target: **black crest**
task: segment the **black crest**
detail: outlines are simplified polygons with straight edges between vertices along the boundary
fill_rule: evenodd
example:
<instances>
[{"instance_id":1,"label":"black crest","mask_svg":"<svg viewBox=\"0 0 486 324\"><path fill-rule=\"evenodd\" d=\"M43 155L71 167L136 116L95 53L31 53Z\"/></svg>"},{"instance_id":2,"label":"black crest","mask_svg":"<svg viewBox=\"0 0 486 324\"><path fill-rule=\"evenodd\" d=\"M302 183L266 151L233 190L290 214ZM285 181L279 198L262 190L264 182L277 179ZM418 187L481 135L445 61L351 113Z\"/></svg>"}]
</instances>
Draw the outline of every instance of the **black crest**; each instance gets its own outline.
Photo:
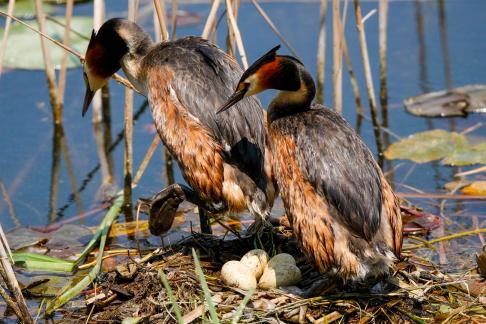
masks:
<instances>
[{"instance_id":1,"label":"black crest","mask_svg":"<svg viewBox=\"0 0 486 324\"><path fill-rule=\"evenodd\" d=\"M244 72L240 80L241 83L243 81L251 75L255 73L260 67L266 63L274 61L277 55L276 54L277 50L282 46L278 45L276 46L270 50L256 61Z\"/></svg>"}]
</instances>

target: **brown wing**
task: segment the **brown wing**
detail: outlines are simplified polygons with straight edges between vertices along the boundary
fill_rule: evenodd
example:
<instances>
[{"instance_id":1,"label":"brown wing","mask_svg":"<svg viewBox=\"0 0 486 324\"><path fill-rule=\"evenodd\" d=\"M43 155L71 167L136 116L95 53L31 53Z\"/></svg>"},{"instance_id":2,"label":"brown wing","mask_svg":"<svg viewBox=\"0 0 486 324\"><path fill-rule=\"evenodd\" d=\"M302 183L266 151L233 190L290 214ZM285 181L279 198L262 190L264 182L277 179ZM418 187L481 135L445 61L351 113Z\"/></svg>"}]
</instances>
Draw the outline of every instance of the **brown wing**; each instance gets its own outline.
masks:
<instances>
[{"instance_id":1,"label":"brown wing","mask_svg":"<svg viewBox=\"0 0 486 324\"><path fill-rule=\"evenodd\" d=\"M164 143L179 162L185 179L193 188L197 189L199 196L204 199L217 202L222 200L223 174L223 160L221 147L210 133L200 125L198 121L193 117L174 95L172 89L175 72L167 67L159 67L150 71L147 76L147 84L149 89L148 96L154 119L160 136Z\"/></svg>"},{"instance_id":2,"label":"brown wing","mask_svg":"<svg viewBox=\"0 0 486 324\"><path fill-rule=\"evenodd\" d=\"M307 112L282 118L273 122L282 132L292 136L296 146L296 156L299 166L304 178L312 184L318 194L322 195L335 212L330 211L334 219L344 224L355 235L369 240L373 238L379 227L382 208L382 198L380 172L377 168L372 154L349 124L337 114L331 110L317 107Z\"/></svg>"},{"instance_id":3,"label":"brown wing","mask_svg":"<svg viewBox=\"0 0 486 324\"><path fill-rule=\"evenodd\" d=\"M237 63L218 48L205 40L195 37L188 37L172 42L161 43L145 57L143 64L146 71L156 67L164 66L175 72L171 84L174 94L190 115L194 117L222 147L225 161L236 166L247 174L258 184L261 189L265 191L264 163L265 145L265 139L263 117L263 110L258 100L254 98L247 98L238 103L240 109L233 109L224 114L215 115L216 111L232 93L242 73ZM241 110L245 110L245 114L240 114Z\"/></svg>"}]
</instances>

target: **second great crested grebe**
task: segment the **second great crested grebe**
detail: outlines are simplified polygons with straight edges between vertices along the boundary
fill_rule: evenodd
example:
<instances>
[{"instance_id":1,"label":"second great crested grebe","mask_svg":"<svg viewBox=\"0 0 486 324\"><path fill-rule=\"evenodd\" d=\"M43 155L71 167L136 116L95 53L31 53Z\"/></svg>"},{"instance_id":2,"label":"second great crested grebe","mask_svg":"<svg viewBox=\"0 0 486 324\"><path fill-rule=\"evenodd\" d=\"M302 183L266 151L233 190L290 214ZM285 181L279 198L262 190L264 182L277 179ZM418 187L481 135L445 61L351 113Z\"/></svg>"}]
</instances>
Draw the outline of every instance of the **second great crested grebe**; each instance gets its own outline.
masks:
<instances>
[{"instance_id":1,"label":"second great crested grebe","mask_svg":"<svg viewBox=\"0 0 486 324\"><path fill-rule=\"evenodd\" d=\"M263 56L244 72L234 93L217 113L227 110L241 100L268 89L280 90L268 107L268 124L269 140L272 152L273 169L288 218L301 248L307 257L320 271L341 279L345 282L362 280L388 274L393 261L400 255L402 243L402 223L399 202L367 146L355 131L339 114L312 101L315 95L315 84L302 63L293 57L276 54L278 46ZM239 106L243 119L250 111Z\"/></svg>"}]
</instances>

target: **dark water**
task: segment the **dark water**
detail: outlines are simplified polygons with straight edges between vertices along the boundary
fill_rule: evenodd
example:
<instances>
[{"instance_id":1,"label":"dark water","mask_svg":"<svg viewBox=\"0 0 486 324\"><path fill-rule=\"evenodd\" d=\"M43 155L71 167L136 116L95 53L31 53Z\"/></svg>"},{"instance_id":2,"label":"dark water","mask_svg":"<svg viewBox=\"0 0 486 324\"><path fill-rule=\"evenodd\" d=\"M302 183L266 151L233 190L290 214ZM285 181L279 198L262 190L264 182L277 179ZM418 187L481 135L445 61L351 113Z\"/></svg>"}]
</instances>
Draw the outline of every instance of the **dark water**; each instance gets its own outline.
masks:
<instances>
[{"instance_id":1,"label":"dark water","mask_svg":"<svg viewBox=\"0 0 486 324\"><path fill-rule=\"evenodd\" d=\"M485 21L486 2L479 0L460 1L391 1L389 8L388 53L389 128L401 138L416 132L436 128L461 131L484 120L484 115L477 114L464 118L426 120L408 115L401 104L405 98L424 92L468 84L485 82L486 60ZM68 176L64 154L60 155L59 177L52 182L53 148L53 129L45 74L41 71L8 71L0 77L0 178L10 195L18 222L24 226L42 226L99 207L100 171L94 174L80 194L80 205L71 200L72 184ZM65 139L73 169L76 188L81 185L89 173L99 162L91 115L81 119L81 109L84 91L81 69L71 69L68 73L65 104L63 114ZM266 10L287 40L297 49L300 58L315 76L319 14L319 2L302 3L265 3L261 6ZM427 193L442 193L443 187L459 169L443 166L439 163L417 164L405 161L385 162L385 169L398 192L410 192L412 187ZM447 200L441 209L441 201L433 199L411 200L429 212L443 216L445 227L432 233L431 237L484 226L486 203ZM250 3L242 3L239 15L239 25L250 62L280 42ZM447 260L442 259L450 269L461 269L472 264L471 252L479 250L482 245L477 236L451 242L446 246ZM165 186L162 151L159 147L134 194L134 198L151 195ZM350 2L346 31L351 58L361 88L363 104L367 102L363 74L353 10ZM148 129L151 123L150 113L148 109L140 118L134 128L134 170L139 165L154 135ZM379 92L378 67L378 15L374 14L366 23L367 39L376 91ZM110 85L111 94L113 138L123 128L124 89L112 81ZM179 9L194 12L202 16L198 26L178 28L178 35L200 35L209 9L207 4L180 4ZM343 114L352 124L356 124L355 104L345 68L343 76ZM332 106L331 21L329 17L327 39L325 103ZM123 181L123 145L119 145L113 152L115 184L119 190ZM126 1L106 1L108 17L126 16ZM0 198L0 222L7 231L16 226L4 201ZM377 154L371 123L365 120L360 134ZM75 15L92 15L92 3L75 6ZM377 7L377 2L364 2L363 7L364 14ZM222 47L225 43L225 28L220 28L217 41ZM99 213L84 222L89 225L96 225L103 213ZM143 24L148 30L153 31L151 13ZM486 127L481 127L473 133L478 136L486 136ZM143 104L144 98L136 95L134 109ZM264 105L268 104L271 92L260 96ZM176 170L176 181L182 181L180 174ZM57 12L62 15L64 10L61 6ZM54 184L58 186L57 192L52 190ZM281 53L289 53L284 47ZM365 115L371 115L366 107ZM435 253L432 258L439 261Z\"/></svg>"}]
</instances>

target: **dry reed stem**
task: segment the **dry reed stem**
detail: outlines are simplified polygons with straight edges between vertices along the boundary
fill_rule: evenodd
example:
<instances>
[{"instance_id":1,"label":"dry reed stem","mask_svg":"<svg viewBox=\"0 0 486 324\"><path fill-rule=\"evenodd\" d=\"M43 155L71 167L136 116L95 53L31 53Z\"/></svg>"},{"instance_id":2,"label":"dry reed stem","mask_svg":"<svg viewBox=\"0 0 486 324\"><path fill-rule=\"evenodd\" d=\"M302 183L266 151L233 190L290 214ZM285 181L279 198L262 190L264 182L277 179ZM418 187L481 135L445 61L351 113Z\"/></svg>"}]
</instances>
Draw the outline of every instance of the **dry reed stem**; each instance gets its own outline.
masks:
<instances>
[{"instance_id":1,"label":"dry reed stem","mask_svg":"<svg viewBox=\"0 0 486 324\"><path fill-rule=\"evenodd\" d=\"M382 160L382 150L381 134L379 126L378 115L376 105L376 101L369 58L367 47L366 38L363 22L361 8L358 0L354 0L354 4L357 26L359 37L359 41L362 57L364 71L367 91L373 125L376 143L379 154L379 159Z\"/></svg>"},{"instance_id":2,"label":"dry reed stem","mask_svg":"<svg viewBox=\"0 0 486 324\"><path fill-rule=\"evenodd\" d=\"M165 1L153 0L153 2L158 19L161 36L162 41L168 40L169 36L165 19L166 19L165 10ZM161 2L162 2L164 6L162 8Z\"/></svg>"},{"instance_id":3,"label":"dry reed stem","mask_svg":"<svg viewBox=\"0 0 486 324\"><path fill-rule=\"evenodd\" d=\"M327 8L328 0L321 0L320 5L320 17L318 42L317 65L317 102L323 105L324 99L324 91L325 69L325 63L326 41L326 36Z\"/></svg>"},{"instance_id":4,"label":"dry reed stem","mask_svg":"<svg viewBox=\"0 0 486 324\"><path fill-rule=\"evenodd\" d=\"M172 34L171 38L172 40L176 40L177 22L177 16L178 0L172 0Z\"/></svg>"},{"instance_id":5,"label":"dry reed stem","mask_svg":"<svg viewBox=\"0 0 486 324\"><path fill-rule=\"evenodd\" d=\"M216 15L221 2L221 0L214 0L211 6L211 8L202 33L201 37L208 40L210 32L216 20Z\"/></svg>"},{"instance_id":6,"label":"dry reed stem","mask_svg":"<svg viewBox=\"0 0 486 324\"><path fill-rule=\"evenodd\" d=\"M2 193L3 198L8 208L9 214L12 220L16 227L22 226L17 216L16 215L13 204L7 189L3 181L1 179L0 182L0 190Z\"/></svg>"},{"instance_id":7,"label":"dry reed stem","mask_svg":"<svg viewBox=\"0 0 486 324\"><path fill-rule=\"evenodd\" d=\"M60 143L63 133L62 124L55 124L53 132L52 155L51 174L50 178L49 199L49 209L48 218L52 223L56 218L56 213L59 193L60 181L61 163L60 165L61 151L62 149Z\"/></svg>"},{"instance_id":8,"label":"dry reed stem","mask_svg":"<svg viewBox=\"0 0 486 324\"><path fill-rule=\"evenodd\" d=\"M6 18L6 19L3 37L0 46L0 77L2 73L3 63L3 57L6 50L6 47L9 33L11 25L11 20L13 20L9 17ZM15 5L15 0L9 0L7 11L9 15L13 15L13 13Z\"/></svg>"},{"instance_id":9,"label":"dry reed stem","mask_svg":"<svg viewBox=\"0 0 486 324\"><path fill-rule=\"evenodd\" d=\"M342 21L339 18L337 22L338 24L338 30L341 34L343 54L344 54L345 61L348 71L353 92L355 98L355 102L358 116L358 118L362 118L363 110L362 108L360 92L357 80L353 70L346 38L345 35L344 28L346 20L347 4L347 0L345 2Z\"/></svg>"},{"instance_id":10,"label":"dry reed stem","mask_svg":"<svg viewBox=\"0 0 486 324\"><path fill-rule=\"evenodd\" d=\"M154 153L160 142L160 138L157 134L153 139L151 144L148 149L138 169L132 182L132 188L135 188L140 180L144 172Z\"/></svg>"},{"instance_id":11,"label":"dry reed stem","mask_svg":"<svg viewBox=\"0 0 486 324\"><path fill-rule=\"evenodd\" d=\"M112 183L112 173L110 172L109 161L109 156L106 150L107 145L106 145L104 136L101 129L101 124L107 116L105 111L103 111L103 92L107 90L105 89L106 85L101 90L95 93L92 103L92 122L97 148L97 153L100 161L100 165L102 181L102 187ZM94 30L99 30L105 19L105 4L104 0L95 0L93 6L93 26Z\"/></svg>"},{"instance_id":12,"label":"dry reed stem","mask_svg":"<svg viewBox=\"0 0 486 324\"><path fill-rule=\"evenodd\" d=\"M234 40L235 38L232 25L228 13L227 9L226 11L226 20L227 29L226 46L226 50L227 54L233 57L236 57L234 48L235 46L235 42ZM231 1L229 2L233 1L235 0L229 0Z\"/></svg>"},{"instance_id":13,"label":"dry reed stem","mask_svg":"<svg viewBox=\"0 0 486 324\"><path fill-rule=\"evenodd\" d=\"M62 124L62 110L57 93L55 74L54 68L47 43L43 37L40 37L41 47L42 53L44 60L46 77L47 77L49 93L50 97L51 105L53 116L53 120L55 124ZM35 7L37 19L39 27L39 31L45 34L45 17L43 13L41 0L35 0Z\"/></svg>"},{"instance_id":14,"label":"dry reed stem","mask_svg":"<svg viewBox=\"0 0 486 324\"><path fill-rule=\"evenodd\" d=\"M436 243L443 242L467 236L474 235L482 233L486 233L486 228L481 228L473 230L454 234L445 236L435 239L427 241L427 243L423 243L403 248L404 251L407 251L427 246L428 245L434 244Z\"/></svg>"},{"instance_id":15,"label":"dry reed stem","mask_svg":"<svg viewBox=\"0 0 486 324\"><path fill-rule=\"evenodd\" d=\"M484 172L486 172L486 166L483 166L475 169L462 172L458 173L455 174L454 177L460 177L474 174Z\"/></svg>"},{"instance_id":16,"label":"dry reed stem","mask_svg":"<svg viewBox=\"0 0 486 324\"><path fill-rule=\"evenodd\" d=\"M382 104L386 103L387 93L387 60L386 56L387 50L387 28L388 6L388 0L379 0L379 46L380 68L380 96Z\"/></svg>"},{"instance_id":17,"label":"dry reed stem","mask_svg":"<svg viewBox=\"0 0 486 324\"><path fill-rule=\"evenodd\" d=\"M342 113L342 35L338 27L338 22L341 18L340 17L340 0L333 0L332 4L333 20L333 86L334 90L333 95L333 100L334 110L339 113Z\"/></svg>"},{"instance_id":18,"label":"dry reed stem","mask_svg":"<svg viewBox=\"0 0 486 324\"><path fill-rule=\"evenodd\" d=\"M68 58L68 53L64 52L61 59L61 67L59 76L58 91L59 104L62 105L64 104L64 96L66 83L66 79ZM70 40L71 23L73 12L74 0L67 0L66 4L65 23L63 41L63 45L69 46Z\"/></svg>"},{"instance_id":19,"label":"dry reed stem","mask_svg":"<svg viewBox=\"0 0 486 324\"><path fill-rule=\"evenodd\" d=\"M124 195L125 215L127 220L132 218L131 208L132 204L132 175L133 169L132 165L133 161L133 91L130 89L125 89L125 99L124 120L125 134L124 141L125 145L124 156ZM128 19L135 22L136 20L138 4L138 0L129 0L128 5Z\"/></svg>"},{"instance_id":20,"label":"dry reed stem","mask_svg":"<svg viewBox=\"0 0 486 324\"><path fill-rule=\"evenodd\" d=\"M93 29L97 31L102 26L105 16L105 12L104 8L105 8L104 0L95 0L93 4ZM92 123L95 124L102 122L102 91L96 91L93 98L91 106L92 106ZM105 175L103 175L103 182L105 179ZM100 155L100 159L103 159L102 155ZM96 131L96 126L94 126L94 127Z\"/></svg>"},{"instance_id":21,"label":"dry reed stem","mask_svg":"<svg viewBox=\"0 0 486 324\"><path fill-rule=\"evenodd\" d=\"M142 175L148 163L152 157L153 153L160 142L159 134L156 134L148 151L147 152L142 163L139 168L132 184L132 188L136 186ZM165 161L166 176L169 177L169 175L173 174L172 161L172 157L170 153L167 148L163 146L164 155L165 157L164 161ZM166 41L167 39L163 37L164 33L156 28L156 41L159 42L163 40ZM163 22L161 24L159 21L159 26L166 25L165 20L165 14L160 15L159 17L157 9L155 11L157 14L157 19L161 20L162 18ZM174 31L175 25L177 22L173 19L173 40L175 40L176 35ZM173 12L178 10L173 8ZM164 6L165 9L165 3ZM177 3L176 6L177 9Z\"/></svg>"},{"instance_id":22,"label":"dry reed stem","mask_svg":"<svg viewBox=\"0 0 486 324\"><path fill-rule=\"evenodd\" d=\"M292 54L293 56L298 57L299 57L296 50L293 47L284 37L280 32L268 15L259 4L256 0L251 0L252 3L268 25L277 36L284 44Z\"/></svg>"},{"instance_id":23,"label":"dry reed stem","mask_svg":"<svg viewBox=\"0 0 486 324\"><path fill-rule=\"evenodd\" d=\"M48 20L64 28L67 26L65 23L57 19L56 17L52 16L46 14L45 16L46 20ZM83 34L71 28L70 29L69 28L70 32L71 33L77 36L82 39L87 40L91 39L90 38Z\"/></svg>"},{"instance_id":24,"label":"dry reed stem","mask_svg":"<svg viewBox=\"0 0 486 324\"><path fill-rule=\"evenodd\" d=\"M8 257L7 252L8 246L8 242L2 240L0 243L0 262L7 279L6 282L7 286L14 296L16 302L20 311L21 315L20 319L25 323L33 323L32 318L30 314L18 283ZM0 223L0 231L3 232L3 229Z\"/></svg>"},{"instance_id":25,"label":"dry reed stem","mask_svg":"<svg viewBox=\"0 0 486 324\"><path fill-rule=\"evenodd\" d=\"M0 295L4 300L7 305L15 314L19 320L22 320L23 316L20 310L17 305L17 304L3 288L0 284Z\"/></svg>"},{"instance_id":26,"label":"dry reed stem","mask_svg":"<svg viewBox=\"0 0 486 324\"><path fill-rule=\"evenodd\" d=\"M240 56L244 69L248 69L248 64L243 44L240 32L236 22L232 7L230 1L231 0L226 0L227 15L236 38L236 43Z\"/></svg>"}]
</instances>

